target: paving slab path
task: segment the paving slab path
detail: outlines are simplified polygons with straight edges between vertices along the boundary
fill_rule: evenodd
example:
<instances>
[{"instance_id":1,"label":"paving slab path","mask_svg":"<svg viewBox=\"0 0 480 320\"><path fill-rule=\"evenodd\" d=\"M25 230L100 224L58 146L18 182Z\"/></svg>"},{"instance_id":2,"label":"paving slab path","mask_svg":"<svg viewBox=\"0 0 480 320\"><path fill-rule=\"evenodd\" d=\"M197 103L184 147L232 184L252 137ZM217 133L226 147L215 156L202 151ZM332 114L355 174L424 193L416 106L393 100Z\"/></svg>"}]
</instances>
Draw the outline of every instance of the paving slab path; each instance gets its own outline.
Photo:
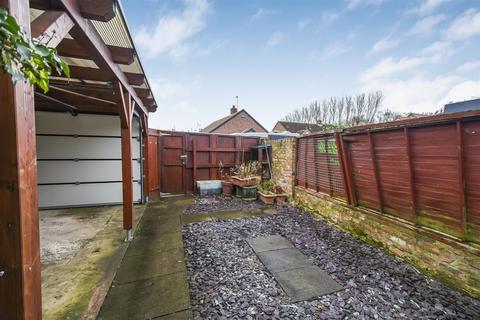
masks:
<instances>
[{"instance_id":1,"label":"paving slab path","mask_svg":"<svg viewBox=\"0 0 480 320\"><path fill-rule=\"evenodd\" d=\"M250 238L246 240L263 263L293 302L297 302L307 300L341 290L343 287L336 282L325 272L318 267L314 265L310 259L291 244L290 241L279 235L270 235L268 236Z\"/></svg>"},{"instance_id":2,"label":"paving slab path","mask_svg":"<svg viewBox=\"0 0 480 320\"><path fill-rule=\"evenodd\" d=\"M113 319L188 319L192 318L181 228L181 214L185 206L193 203L193 197L176 197L166 198L149 204L139 224L134 237L127 250L99 314L98 319L108 320Z\"/></svg>"}]
</instances>

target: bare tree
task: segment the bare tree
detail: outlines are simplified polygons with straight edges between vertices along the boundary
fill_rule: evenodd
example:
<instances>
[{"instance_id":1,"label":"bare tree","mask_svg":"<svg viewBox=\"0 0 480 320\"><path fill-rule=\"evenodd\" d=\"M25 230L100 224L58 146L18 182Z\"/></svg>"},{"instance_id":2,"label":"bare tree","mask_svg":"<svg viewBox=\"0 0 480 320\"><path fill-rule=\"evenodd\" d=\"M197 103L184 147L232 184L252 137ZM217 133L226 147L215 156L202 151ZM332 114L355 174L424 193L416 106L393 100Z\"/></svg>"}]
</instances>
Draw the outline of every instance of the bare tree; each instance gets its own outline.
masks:
<instances>
[{"instance_id":1,"label":"bare tree","mask_svg":"<svg viewBox=\"0 0 480 320\"><path fill-rule=\"evenodd\" d=\"M334 97L320 102L316 100L308 105L294 111L287 115L284 120L288 121L320 124L338 126L350 126L365 123L370 123L375 122L384 97L381 91L366 94L364 93L354 96Z\"/></svg>"}]
</instances>

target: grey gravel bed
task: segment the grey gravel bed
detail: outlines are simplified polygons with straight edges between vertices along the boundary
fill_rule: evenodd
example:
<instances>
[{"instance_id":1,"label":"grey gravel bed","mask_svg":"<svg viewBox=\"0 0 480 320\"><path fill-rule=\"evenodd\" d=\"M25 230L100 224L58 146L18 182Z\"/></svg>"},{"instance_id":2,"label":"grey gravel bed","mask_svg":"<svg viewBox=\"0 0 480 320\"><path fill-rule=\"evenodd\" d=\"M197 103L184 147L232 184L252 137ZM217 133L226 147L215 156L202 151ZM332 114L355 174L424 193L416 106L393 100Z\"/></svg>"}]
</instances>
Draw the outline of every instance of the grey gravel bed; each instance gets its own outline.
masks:
<instances>
[{"instance_id":1,"label":"grey gravel bed","mask_svg":"<svg viewBox=\"0 0 480 320\"><path fill-rule=\"evenodd\" d=\"M194 204L186 207L184 211L185 214L198 214L208 212L235 211L240 210L245 210L262 208L262 204L257 201L251 201L243 200L239 198L232 196L215 195L213 196L196 197Z\"/></svg>"},{"instance_id":2,"label":"grey gravel bed","mask_svg":"<svg viewBox=\"0 0 480 320\"><path fill-rule=\"evenodd\" d=\"M480 319L480 301L468 297L424 276L411 266L400 261L367 244L358 241L349 235L322 221L317 221L309 214L301 214L298 209L285 207L280 209L284 214L273 216L197 223L183 226L183 233L193 314L195 319ZM310 301L292 304L270 274L265 269L245 240L246 238L280 233L343 286L345 290Z\"/></svg>"}]
</instances>

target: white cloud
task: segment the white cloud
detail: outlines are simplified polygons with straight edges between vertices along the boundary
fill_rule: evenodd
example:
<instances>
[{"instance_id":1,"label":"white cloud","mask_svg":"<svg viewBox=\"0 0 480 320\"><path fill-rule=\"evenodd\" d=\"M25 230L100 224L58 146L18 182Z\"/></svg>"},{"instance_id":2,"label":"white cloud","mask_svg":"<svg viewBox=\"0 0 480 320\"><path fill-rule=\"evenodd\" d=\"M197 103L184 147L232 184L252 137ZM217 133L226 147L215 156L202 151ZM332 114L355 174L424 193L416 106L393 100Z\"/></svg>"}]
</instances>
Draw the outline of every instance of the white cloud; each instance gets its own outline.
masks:
<instances>
[{"instance_id":1,"label":"white cloud","mask_svg":"<svg viewBox=\"0 0 480 320\"><path fill-rule=\"evenodd\" d=\"M430 78L423 76L417 75L406 79L381 79L364 84L362 90L367 91L371 91L380 90L384 93L385 97L384 105L391 110L402 112L432 112L440 109L448 100L448 94L453 85L463 82L459 78L452 76L439 76Z\"/></svg>"},{"instance_id":2,"label":"white cloud","mask_svg":"<svg viewBox=\"0 0 480 320\"><path fill-rule=\"evenodd\" d=\"M456 71L460 73L465 73L474 71L478 69L480 70L480 60L475 60L477 61L471 61L464 63L457 68Z\"/></svg>"},{"instance_id":3,"label":"white cloud","mask_svg":"<svg viewBox=\"0 0 480 320\"><path fill-rule=\"evenodd\" d=\"M193 49L189 41L192 37L204 29L206 24L206 17L211 11L210 3L206 0L184 0L185 6L184 10L180 12L172 12L166 15L160 17L155 26L142 26L139 32L135 35L135 39L138 46L146 50L147 58L153 58L165 54L176 60L181 60L185 59L193 53Z\"/></svg>"},{"instance_id":4,"label":"white cloud","mask_svg":"<svg viewBox=\"0 0 480 320\"><path fill-rule=\"evenodd\" d=\"M279 32L275 32L271 34L267 41L267 47L273 47L277 45L285 39L286 37L283 33Z\"/></svg>"},{"instance_id":5,"label":"white cloud","mask_svg":"<svg viewBox=\"0 0 480 320\"><path fill-rule=\"evenodd\" d=\"M466 10L463 14L456 18L445 32L445 36L449 39L454 40L465 40L471 37L475 36L480 35L480 9L471 8L471 9Z\"/></svg>"},{"instance_id":6,"label":"white cloud","mask_svg":"<svg viewBox=\"0 0 480 320\"><path fill-rule=\"evenodd\" d=\"M385 0L345 0L346 3L347 1L347 9L351 10L359 7L366 6L377 6L381 5L384 1Z\"/></svg>"},{"instance_id":7,"label":"white cloud","mask_svg":"<svg viewBox=\"0 0 480 320\"><path fill-rule=\"evenodd\" d=\"M304 30L310 23L311 22L310 19L306 18L301 20L297 23L297 25L300 30Z\"/></svg>"},{"instance_id":8,"label":"white cloud","mask_svg":"<svg viewBox=\"0 0 480 320\"><path fill-rule=\"evenodd\" d=\"M176 96L188 94L187 90L183 86L181 83L174 81L162 78L154 78L149 81L150 85L151 85L154 96L158 99L164 99Z\"/></svg>"},{"instance_id":9,"label":"white cloud","mask_svg":"<svg viewBox=\"0 0 480 320\"><path fill-rule=\"evenodd\" d=\"M452 56L455 52L455 48L452 42L448 41L437 41L422 49L420 53L428 62L433 63L437 63L447 58Z\"/></svg>"},{"instance_id":10,"label":"white cloud","mask_svg":"<svg viewBox=\"0 0 480 320\"><path fill-rule=\"evenodd\" d=\"M319 59L322 61L337 57L352 50L352 47L346 45L341 43L335 43L323 49Z\"/></svg>"},{"instance_id":11,"label":"white cloud","mask_svg":"<svg viewBox=\"0 0 480 320\"><path fill-rule=\"evenodd\" d=\"M392 39L389 37L385 38L383 38L374 43L374 44L371 49L370 48L369 54L374 54L388 50L397 47L399 43L398 39Z\"/></svg>"},{"instance_id":12,"label":"white cloud","mask_svg":"<svg viewBox=\"0 0 480 320\"><path fill-rule=\"evenodd\" d=\"M385 78L397 74L407 72L424 63L426 61L422 58L418 57L411 58L407 57L396 59L389 57L382 60L361 74L360 78L362 82L366 82L373 81L380 78Z\"/></svg>"},{"instance_id":13,"label":"white cloud","mask_svg":"<svg viewBox=\"0 0 480 320\"><path fill-rule=\"evenodd\" d=\"M466 80L459 83L452 87L450 91L446 95L443 99L444 103L450 102L466 100L474 98L480 98L480 81Z\"/></svg>"},{"instance_id":14,"label":"white cloud","mask_svg":"<svg viewBox=\"0 0 480 320\"><path fill-rule=\"evenodd\" d=\"M327 12L322 12L320 19L322 25L326 26L331 24L337 20L340 16L341 14L340 12L326 11Z\"/></svg>"},{"instance_id":15,"label":"white cloud","mask_svg":"<svg viewBox=\"0 0 480 320\"><path fill-rule=\"evenodd\" d=\"M273 13L274 13L274 11L265 9L263 8L258 8L256 12L254 13L250 19L251 24L252 23L256 21L260 20L269 15Z\"/></svg>"},{"instance_id":16,"label":"white cloud","mask_svg":"<svg viewBox=\"0 0 480 320\"><path fill-rule=\"evenodd\" d=\"M445 20L447 16L443 14L441 14L437 15L429 16L420 20L416 22L414 26L410 29L409 34L412 35L430 35L434 33L436 28L438 24Z\"/></svg>"},{"instance_id":17,"label":"white cloud","mask_svg":"<svg viewBox=\"0 0 480 320\"><path fill-rule=\"evenodd\" d=\"M425 15L429 14L445 3L452 1L450 0L423 0L422 4L420 6L410 10L410 13L414 13L420 15Z\"/></svg>"}]
</instances>

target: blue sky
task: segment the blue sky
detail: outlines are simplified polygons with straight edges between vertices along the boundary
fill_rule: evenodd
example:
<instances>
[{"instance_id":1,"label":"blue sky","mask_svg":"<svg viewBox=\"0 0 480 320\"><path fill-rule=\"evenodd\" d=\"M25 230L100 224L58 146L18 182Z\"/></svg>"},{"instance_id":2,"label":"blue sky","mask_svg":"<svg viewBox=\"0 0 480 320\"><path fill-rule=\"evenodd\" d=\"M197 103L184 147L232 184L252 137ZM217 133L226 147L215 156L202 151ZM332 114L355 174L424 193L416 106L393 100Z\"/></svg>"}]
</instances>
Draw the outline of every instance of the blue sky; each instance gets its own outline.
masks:
<instances>
[{"instance_id":1,"label":"blue sky","mask_svg":"<svg viewBox=\"0 0 480 320\"><path fill-rule=\"evenodd\" d=\"M312 100L379 90L385 94L384 107L401 112L423 112L439 110L446 102L466 99L480 96L480 0L354 0L332 1L275 0L269 1L199 0L122 0L136 45L159 106L158 111L150 117L150 126L163 129L196 130L227 114L238 94L240 107L244 108L269 130L275 122L294 109L307 104Z\"/></svg>"}]
</instances>

